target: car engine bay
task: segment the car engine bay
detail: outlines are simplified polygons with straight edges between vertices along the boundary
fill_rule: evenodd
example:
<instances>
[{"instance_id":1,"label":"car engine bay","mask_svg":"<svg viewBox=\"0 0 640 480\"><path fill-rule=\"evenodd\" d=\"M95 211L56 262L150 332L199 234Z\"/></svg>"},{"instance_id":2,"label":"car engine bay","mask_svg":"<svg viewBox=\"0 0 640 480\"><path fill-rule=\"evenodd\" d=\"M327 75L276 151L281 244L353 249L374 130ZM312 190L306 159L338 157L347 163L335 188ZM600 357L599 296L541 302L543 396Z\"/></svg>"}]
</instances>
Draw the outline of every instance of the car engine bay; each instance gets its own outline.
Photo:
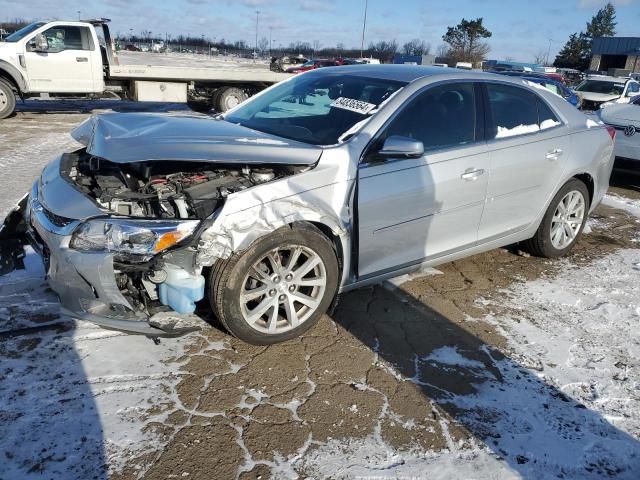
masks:
<instances>
[{"instance_id":1,"label":"car engine bay","mask_svg":"<svg viewBox=\"0 0 640 480\"><path fill-rule=\"evenodd\" d=\"M92 198L100 207L121 216L168 219L205 219L222 206L226 197L236 192L301 172L305 167L287 166L264 166L256 167L214 164L207 162L189 162L151 161L135 163L119 164L88 154L83 150L65 156L61 163L61 174L82 192Z\"/></svg>"}]
</instances>

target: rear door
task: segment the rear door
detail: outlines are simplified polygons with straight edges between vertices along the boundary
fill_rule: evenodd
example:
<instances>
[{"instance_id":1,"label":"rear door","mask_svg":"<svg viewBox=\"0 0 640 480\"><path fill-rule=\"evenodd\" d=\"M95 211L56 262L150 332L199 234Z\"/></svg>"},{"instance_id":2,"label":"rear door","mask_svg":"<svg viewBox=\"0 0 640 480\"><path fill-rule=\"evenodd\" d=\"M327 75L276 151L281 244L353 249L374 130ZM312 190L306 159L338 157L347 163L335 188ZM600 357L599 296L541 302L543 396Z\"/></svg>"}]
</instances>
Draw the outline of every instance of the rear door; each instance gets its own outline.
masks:
<instances>
[{"instance_id":1,"label":"rear door","mask_svg":"<svg viewBox=\"0 0 640 480\"><path fill-rule=\"evenodd\" d=\"M102 62L92 37L89 27L70 25L55 25L42 32L47 40L49 50L45 52L33 51L28 40L25 55L27 75L31 92L53 92L86 93L94 92L94 82L93 61Z\"/></svg>"},{"instance_id":2,"label":"rear door","mask_svg":"<svg viewBox=\"0 0 640 480\"><path fill-rule=\"evenodd\" d=\"M374 142L359 168L358 191L358 231L359 247L358 274L363 277L384 273L463 249L475 244L484 202L488 175L489 161L479 122L483 119L479 107L479 90L470 82L458 82L429 87L415 98L391 120ZM422 141L425 148L424 156L417 159L375 159L375 152L379 151L386 138L393 135L409 137Z\"/></svg>"},{"instance_id":3,"label":"rear door","mask_svg":"<svg viewBox=\"0 0 640 480\"><path fill-rule=\"evenodd\" d=\"M490 241L526 228L536 219L550 197L555 192L564 167L564 160L569 158L570 140L566 127L543 98L528 89L514 85L489 82L485 84L487 118L487 142L491 173L488 183L486 203L479 230L479 242Z\"/></svg>"}]
</instances>

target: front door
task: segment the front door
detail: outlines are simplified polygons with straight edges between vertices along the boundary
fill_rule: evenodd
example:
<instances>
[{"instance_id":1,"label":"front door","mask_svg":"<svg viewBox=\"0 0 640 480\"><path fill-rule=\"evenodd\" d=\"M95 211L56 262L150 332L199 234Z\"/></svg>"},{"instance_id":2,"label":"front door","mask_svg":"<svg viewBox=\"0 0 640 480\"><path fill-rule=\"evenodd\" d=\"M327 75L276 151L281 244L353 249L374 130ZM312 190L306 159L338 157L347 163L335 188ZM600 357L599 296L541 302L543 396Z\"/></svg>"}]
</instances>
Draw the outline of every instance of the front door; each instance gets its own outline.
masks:
<instances>
[{"instance_id":1,"label":"front door","mask_svg":"<svg viewBox=\"0 0 640 480\"><path fill-rule=\"evenodd\" d=\"M93 56L99 55L97 46L93 45L89 28L85 27L65 25L58 25L49 28L43 32L47 40L49 50L45 52L32 51L27 41L27 49L25 56L27 76L31 92L54 92L85 93L94 92L93 62L102 60Z\"/></svg>"},{"instance_id":2,"label":"front door","mask_svg":"<svg viewBox=\"0 0 640 480\"><path fill-rule=\"evenodd\" d=\"M473 83L462 82L430 87L415 98L386 126L361 163L358 176L358 228L359 250L358 273L360 277L372 276L415 264L469 247L476 243L478 227L482 213L489 173L489 161L485 143L480 137L477 87ZM416 159L376 159L375 152L379 151L386 138L393 135L410 137L423 142L425 149L424 157Z\"/></svg>"}]
</instances>

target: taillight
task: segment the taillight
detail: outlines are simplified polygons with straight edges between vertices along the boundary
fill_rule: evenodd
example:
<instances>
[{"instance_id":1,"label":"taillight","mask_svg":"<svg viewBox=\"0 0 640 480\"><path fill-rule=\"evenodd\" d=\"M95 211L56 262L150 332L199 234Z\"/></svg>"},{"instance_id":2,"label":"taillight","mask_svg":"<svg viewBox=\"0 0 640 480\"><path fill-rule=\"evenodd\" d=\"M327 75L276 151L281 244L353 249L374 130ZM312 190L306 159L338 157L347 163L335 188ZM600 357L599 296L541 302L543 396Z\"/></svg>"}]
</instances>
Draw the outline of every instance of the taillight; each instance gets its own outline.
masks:
<instances>
[{"instance_id":1,"label":"taillight","mask_svg":"<svg viewBox=\"0 0 640 480\"><path fill-rule=\"evenodd\" d=\"M615 128L611 127L612 126L607 126L606 128L613 142L614 139L615 141L616 132Z\"/></svg>"}]
</instances>

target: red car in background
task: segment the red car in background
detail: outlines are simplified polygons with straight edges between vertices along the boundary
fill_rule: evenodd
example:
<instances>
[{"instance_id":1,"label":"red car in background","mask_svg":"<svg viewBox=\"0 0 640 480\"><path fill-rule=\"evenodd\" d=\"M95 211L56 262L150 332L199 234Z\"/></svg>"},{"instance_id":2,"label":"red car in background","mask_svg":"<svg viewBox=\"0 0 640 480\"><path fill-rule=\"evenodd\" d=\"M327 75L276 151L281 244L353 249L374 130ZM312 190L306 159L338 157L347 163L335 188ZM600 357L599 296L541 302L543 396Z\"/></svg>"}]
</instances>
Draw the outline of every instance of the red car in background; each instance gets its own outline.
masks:
<instances>
[{"instance_id":1,"label":"red car in background","mask_svg":"<svg viewBox=\"0 0 640 480\"><path fill-rule=\"evenodd\" d=\"M334 66L338 65L336 61L332 60L318 59L310 60L304 64L288 68L286 71L288 73L301 73L306 71L324 67Z\"/></svg>"}]
</instances>

